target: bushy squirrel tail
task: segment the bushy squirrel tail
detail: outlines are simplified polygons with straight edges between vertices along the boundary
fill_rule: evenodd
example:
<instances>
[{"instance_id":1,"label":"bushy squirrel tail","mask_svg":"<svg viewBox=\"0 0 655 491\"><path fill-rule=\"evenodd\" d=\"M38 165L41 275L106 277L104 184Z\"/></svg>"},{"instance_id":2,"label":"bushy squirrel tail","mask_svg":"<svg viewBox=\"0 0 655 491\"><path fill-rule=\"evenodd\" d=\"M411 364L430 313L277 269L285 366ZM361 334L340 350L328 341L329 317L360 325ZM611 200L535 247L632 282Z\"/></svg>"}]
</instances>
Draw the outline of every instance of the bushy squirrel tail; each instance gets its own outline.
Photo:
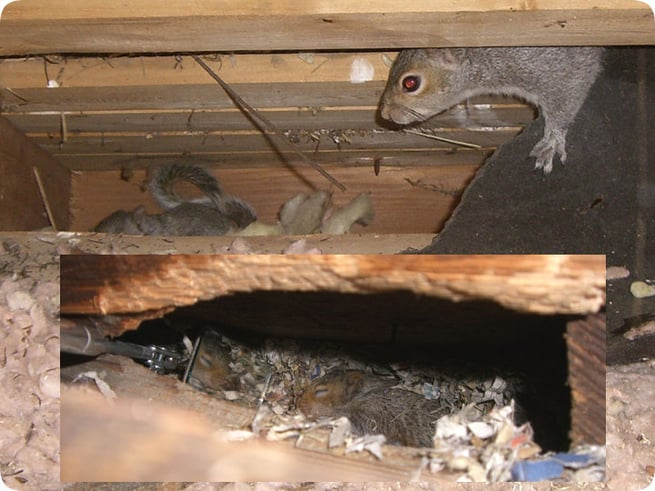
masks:
<instances>
[{"instance_id":1,"label":"bushy squirrel tail","mask_svg":"<svg viewBox=\"0 0 655 491\"><path fill-rule=\"evenodd\" d=\"M223 206L222 191L217 180L204 169L197 166L186 164L174 164L172 165L160 166L148 169L149 176L147 187L153 197L161 207L167 210L174 208L185 202L193 202L208 205L224 211ZM198 187L206 196L191 200L183 198L175 190L176 183L185 181L191 183Z\"/></svg>"},{"instance_id":2,"label":"bushy squirrel tail","mask_svg":"<svg viewBox=\"0 0 655 491\"><path fill-rule=\"evenodd\" d=\"M167 210L173 209L183 203L188 202L204 205L214 208L231 219L241 228L256 220L256 213L250 205L239 198L225 193L220 186L217 180L203 168L189 164L174 164L149 169L149 178L146 186L153 197L161 207ZM175 191L175 184L182 181L192 183L206 195L200 198L188 200L182 197Z\"/></svg>"}]
</instances>

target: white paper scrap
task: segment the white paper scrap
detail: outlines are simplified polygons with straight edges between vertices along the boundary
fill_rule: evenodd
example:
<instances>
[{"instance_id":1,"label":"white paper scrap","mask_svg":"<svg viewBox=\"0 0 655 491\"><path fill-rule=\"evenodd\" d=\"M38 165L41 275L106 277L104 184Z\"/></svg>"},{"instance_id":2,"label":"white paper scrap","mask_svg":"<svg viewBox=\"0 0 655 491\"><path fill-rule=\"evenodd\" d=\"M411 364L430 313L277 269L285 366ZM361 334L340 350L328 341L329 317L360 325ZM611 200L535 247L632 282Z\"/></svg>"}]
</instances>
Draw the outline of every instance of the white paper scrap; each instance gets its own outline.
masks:
<instances>
[{"instance_id":1,"label":"white paper scrap","mask_svg":"<svg viewBox=\"0 0 655 491\"><path fill-rule=\"evenodd\" d=\"M370 61L365 58L361 57L356 57L352 62L351 66L350 79L351 83L362 83L367 82L373 80L374 74L374 67Z\"/></svg>"}]
</instances>

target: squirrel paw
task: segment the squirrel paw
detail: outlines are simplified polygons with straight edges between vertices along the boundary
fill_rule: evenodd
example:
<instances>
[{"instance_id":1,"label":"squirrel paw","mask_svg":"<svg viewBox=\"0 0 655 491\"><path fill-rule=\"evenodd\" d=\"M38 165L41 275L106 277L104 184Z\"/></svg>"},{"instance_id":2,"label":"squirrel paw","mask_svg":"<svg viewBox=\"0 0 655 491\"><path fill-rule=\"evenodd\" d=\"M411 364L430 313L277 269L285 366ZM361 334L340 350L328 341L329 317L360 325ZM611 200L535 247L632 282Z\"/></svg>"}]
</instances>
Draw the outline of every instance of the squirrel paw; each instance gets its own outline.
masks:
<instances>
[{"instance_id":1,"label":"squirrel paw","mask_svg":"<svg viewBox=\"0 0 655 491\"><path fill-rule=\"evenodd\" d=\"M529 155L536 158L535 169L543 169L544 174L548 174L552 171L553 163L553 159L558 155L561 162L565 164L566 158L566 152L565 148L566 140L565 133L558 130L554 130L546 133L542 139L535 145Z\"/></svg>"}]
</instances>

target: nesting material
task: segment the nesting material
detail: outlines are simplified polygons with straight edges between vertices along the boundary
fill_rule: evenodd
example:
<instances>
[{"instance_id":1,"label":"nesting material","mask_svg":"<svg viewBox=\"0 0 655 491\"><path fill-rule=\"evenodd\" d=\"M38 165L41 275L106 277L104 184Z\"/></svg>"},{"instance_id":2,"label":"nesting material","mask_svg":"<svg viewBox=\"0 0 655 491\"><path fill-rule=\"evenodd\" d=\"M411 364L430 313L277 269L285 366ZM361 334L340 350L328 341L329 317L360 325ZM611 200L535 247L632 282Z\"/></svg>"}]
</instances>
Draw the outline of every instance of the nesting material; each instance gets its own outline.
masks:
<instances>
[{"instance_id":1,"label":"nesting material","mask_svg":"<svg viewBox=\"0 0 655 491\"><path fill-rule=\"evenodd\" d=\"M594 447L571 455L592 455L572 464L560 454L555 461L534 442L530 422L517 424L514 399L522 390L522 380L517 374L476 371L438 368L419 364L376 362L354 354L347 354L338 345L269 338L250 346L215 332L210 332L216 341L216 350L209 356L205 353L205 366L215 359L215 373L225 374L199 387L219 397L259 409L249 431L241 431L233 438L250 439L257 435L272 441L295 440L297 445L308 435L329 428L325 449L368 453L381 460L385 459L384 443L401 444L423 447L424 470L433 473L444 471L460 473L460 481L491 482L514 480L536 480L545 471L561 470L556 476L549 475L548 479L600 481L604 475L604 447ZM403 401L409 405L419 402L419 409L439 407L428 425L427 442L399 437L384 419L394 420ZM343 391L355 390L354 404L315 407L306 402L335 382ZM387 407L380 397L390 397L390 391L396 399L394 408ZM411 431L411 423L408 419L397 426ZM413 419L431 416L428 409L423 414L412 414ZM361 422L368 417L374 422L369 426ZM350 377L350 385L343 386L344 377Z\"/></svg>"}]
</instances>

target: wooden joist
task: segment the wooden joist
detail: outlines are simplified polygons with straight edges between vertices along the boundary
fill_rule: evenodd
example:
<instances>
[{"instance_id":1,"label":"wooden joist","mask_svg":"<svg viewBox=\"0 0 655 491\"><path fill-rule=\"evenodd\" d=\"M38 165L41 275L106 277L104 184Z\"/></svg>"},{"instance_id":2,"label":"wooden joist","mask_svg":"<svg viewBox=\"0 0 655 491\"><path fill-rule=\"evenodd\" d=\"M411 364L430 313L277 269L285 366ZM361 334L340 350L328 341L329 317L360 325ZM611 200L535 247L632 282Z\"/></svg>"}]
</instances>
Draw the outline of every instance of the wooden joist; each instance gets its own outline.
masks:
<instances>
[{"instance_id":1,"label":"wooden joist","mask_svg":"<svg viewBox=\"0 0 655 491\"><path fill-rule=\"evenodd\" d=\"M0 206L4 212L0 214L0 230L14 230L37 229L51 225L57 229L67 229L70 220L68 202L70 195L70 173L50 155L23 134L4 117L0 117L0 192Z\"/></svg>"},{"instance_id":2,"label":"wooden joist","mask_svg":"<svg viewBox=\"0 0 655 491\"><path fill-rule=\"evenodd\" d=\"M487 45L650 44L655 42L652 13L646 5L630 0L576 1L554 0L540 2L538 7L520 0L487 2L470 0L464 2L419 0L405 4L389 0L378 2L351 2L344 0L329 2L301 2L293 0L272 3L261 0L247 3L224 0L219 2L199 1L191 5L183 0L168 1L165 6L155 0L143 0L116 5L98 0L55 2L40 0L8 4L3 13L0 28L0 55L20 55L44 53L122 53L159 52L348 49L375 49L420 46Z\"/></svg>"},{"instance_id":3,"label":"wooden joist","mask_svg":"<svg viewBox=\"0 0 655 491\"><path fill-rule=\"evenodd\" d=\"M537 255L519 256L349 256L223 255L219 256L61 256L61 314L92 314L135 313L171 306L183 306L224 295L258 290L297 291L334 291L346 293L370 293L404 289L419 294L457 301L472 300L488 300L517 311L542 314L586 314L598 312L605 302L605 256L541 256Z\"/></svg>"}]
</instances>

